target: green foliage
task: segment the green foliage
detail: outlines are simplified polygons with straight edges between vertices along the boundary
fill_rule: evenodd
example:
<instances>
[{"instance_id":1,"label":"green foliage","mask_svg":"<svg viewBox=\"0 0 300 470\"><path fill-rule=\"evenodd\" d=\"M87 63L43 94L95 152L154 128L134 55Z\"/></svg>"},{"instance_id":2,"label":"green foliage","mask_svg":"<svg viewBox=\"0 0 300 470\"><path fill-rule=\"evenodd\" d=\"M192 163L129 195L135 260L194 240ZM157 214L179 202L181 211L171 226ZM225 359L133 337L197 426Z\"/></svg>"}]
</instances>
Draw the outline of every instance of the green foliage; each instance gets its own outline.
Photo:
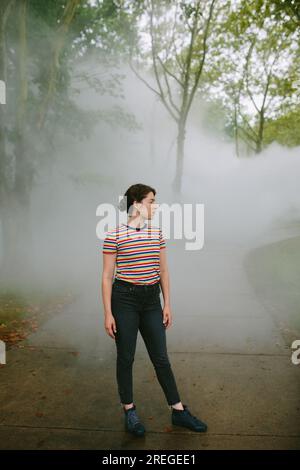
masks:
<instances>
[{"instance_id":1,"label":"green foliage","mask_svg":"<svg viewBox=\"0 0 300 470\"><path fill-rule=\"evenodd\" d=\"M276 119L267 121L266 123L265 130L264 141L266 145L271 143L275 141L283 145L290 147L296 146L300 146L300 107Z\"/></svg>"},{"instance_id":2,"label":"green foliage","mask_svg":"<svg viewBox=\"0 0 300 470\"><path fill-rule=\"evenodd\" d=\"M230 120L226 107L225 107L220 99L215 101L209 101L205 103L202 110L203 114L201 120L201 125L203 129L215 135L218 134L218 135L227 139L233 138L234 133L233 124Z\"/></svg>"},{"instance_id":3,"label":"green foliage","mask_svg":"<svg viewBox=\"0 0 300 470\"><path fill-rule=\"evenodd\" d=\"M299 29L292 27L285 9L277 7L274 2L267 2L260 0L240 0L234 3L224 0L214 24L212 41L201 86L202 92L214 102L222 101L223 105L227 110L228 119L236 139L242 139L254 152L259 152L268 142L264 135L266 123L275 120L294 109L298 101L299 89L297 83L299 79Z\"/></svg>"},{"instance_id":4,"label":"green foliage","mask_svg":"<svg viewBox=\"0 0 300 470\"><path fill-rule=\"evenodd\" d=\"M36 159L36 164L52 154L56 142L67 133L75 138L81 139L89 137L96 124L101 120L111 126L117 126L133 131L139 128L133 115L122 108L121 102L124 98L122 86L124 75L112 70L116 67L122 55L128 53L129 47L134 37L134 8L125 9L110 0L97 1L92 3L87 0L82 0L77 6L71 23L63 36L59 37L59 31L68 0L27 0L25 23L26 27L26 56L20 57L20 22L18 2L15 3L7 22L5 33L6 49L7 77L7 104L5 110L5 131L6 139L14 148L17 144L16 110L18 110L21 81L19 66L21 58L25 64L25 74L21 79L28 89L25 105L26 117L24 121L23 136L25 140L27 134L27 148L32 160ZM95 90L99 96L110 96L118 101L110 107L102 105L95 111L83 109L78 100L81 91L86 89ZM38 133L33 150L30 136L34 135L41 109L51 86L51 93L46 103L45 121ZM89 69L87 65L91 63L91 56L102 71L105 67L107 72L101 74ZM56 61L54 61L53 50L62 43ZM51 71L55 68L53 83L50 83Z\"/></svg>"},{"instance_id":5,"label":"green foliage","mask_svg":"<svg viewBox=\"0 0 300 470\"><path fill-rule=\"evenodd\" d=\"M269 0L275 7L275 13L276 17L280 17L283 12L286 16L286 26L294 30L299 27L300 21L300 4L299 0Z\"/></svg>"}]
</instances>

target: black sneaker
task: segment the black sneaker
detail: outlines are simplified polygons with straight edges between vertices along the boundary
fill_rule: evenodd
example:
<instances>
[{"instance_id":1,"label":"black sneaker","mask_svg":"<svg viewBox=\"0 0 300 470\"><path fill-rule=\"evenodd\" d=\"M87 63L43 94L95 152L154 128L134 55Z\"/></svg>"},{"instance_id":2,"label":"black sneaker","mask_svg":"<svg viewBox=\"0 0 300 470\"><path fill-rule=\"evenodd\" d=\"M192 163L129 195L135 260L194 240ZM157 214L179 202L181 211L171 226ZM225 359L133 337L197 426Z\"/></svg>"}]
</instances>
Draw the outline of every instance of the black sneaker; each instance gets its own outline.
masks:
<instances>
[{"instance_id":1,"label":"black sneaker","mask_svg":"<svg viewBox=\"0 0 300 470\"><path fill-rule=\"evenodd\" d=\"M145 428L143 424L141 422L136 412L136 408L134 404L133 407L127 410L124 407L125 417L125 427L127 431L137 436L143 436L145 432Z\"/></svg>"},{"instance_id":2,"label":"black sneaker","mask_svg":"<svg viewBox=\"0 0 300 470\"><path fill-rule=\"evenodd\" d=\"M184 410L177 410L173 408L172 409L172 417L171 415L172 424L175 425L185 427L194 431L199 432L206 432L207 430L207 425L196 417L191 414L187 406L183 404Z\"/></svg>"}]
</instances>

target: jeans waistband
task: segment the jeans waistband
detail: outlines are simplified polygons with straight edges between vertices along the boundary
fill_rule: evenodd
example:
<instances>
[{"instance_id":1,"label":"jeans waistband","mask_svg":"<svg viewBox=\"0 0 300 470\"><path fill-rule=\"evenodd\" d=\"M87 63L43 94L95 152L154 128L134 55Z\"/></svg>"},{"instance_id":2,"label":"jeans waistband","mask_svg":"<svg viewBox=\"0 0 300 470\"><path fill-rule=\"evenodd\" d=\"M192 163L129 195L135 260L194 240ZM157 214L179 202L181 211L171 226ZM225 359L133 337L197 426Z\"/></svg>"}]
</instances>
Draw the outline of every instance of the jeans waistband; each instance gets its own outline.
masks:
<instances>
[{"instance_id":1,"label":"jeans waistband","mask_svg":"<svg viewBox=\"0 0 300 470\"><path fill-rule=\"evenodd\" d=\"M160 281L157 282L153 284L135 284L128 281L121 280L119 279L115 279L113 283L120 284L130 287L134 286L135 288L140 289L145 289L150 290L160 285Z\"/></svg>"}]
</instances>

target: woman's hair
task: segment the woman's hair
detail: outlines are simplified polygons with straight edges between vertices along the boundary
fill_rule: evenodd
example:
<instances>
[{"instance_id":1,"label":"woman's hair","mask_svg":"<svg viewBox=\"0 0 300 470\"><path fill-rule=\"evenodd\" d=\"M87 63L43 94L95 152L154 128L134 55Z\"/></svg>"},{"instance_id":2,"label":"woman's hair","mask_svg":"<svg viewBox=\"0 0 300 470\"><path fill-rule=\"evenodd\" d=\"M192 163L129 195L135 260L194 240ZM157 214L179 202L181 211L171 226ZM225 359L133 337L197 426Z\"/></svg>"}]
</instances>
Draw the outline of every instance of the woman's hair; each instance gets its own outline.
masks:
<instances>
[{"instance_id":1,"label":"woman's hair","mask_svg":"<svg viewBox=\"0 0 300 470\"><path fill-rule=\"evenodd\" d=\"M134 184L128 188L123 197L119 203L118 207L119 207L120 211L124 211L126 210L128 214L128 212L134 201L140 202L146 197L149 192L153 192L155 196L156 190L153 188L149 186L142 184ZM127 201L126 199L127 196Z\"/></svg>"}]
</instances>

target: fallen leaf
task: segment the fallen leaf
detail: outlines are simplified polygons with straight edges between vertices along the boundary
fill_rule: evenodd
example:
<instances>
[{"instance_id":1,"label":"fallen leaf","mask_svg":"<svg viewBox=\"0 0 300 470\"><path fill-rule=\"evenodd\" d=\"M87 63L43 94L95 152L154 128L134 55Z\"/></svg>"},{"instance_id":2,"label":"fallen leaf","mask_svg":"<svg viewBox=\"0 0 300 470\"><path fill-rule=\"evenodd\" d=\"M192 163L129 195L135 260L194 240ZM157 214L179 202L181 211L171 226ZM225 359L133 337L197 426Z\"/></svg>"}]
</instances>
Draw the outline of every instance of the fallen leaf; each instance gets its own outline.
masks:
<instances>
[{"instance_id":1,"label":"fallen leaf","mask_svg":"<svg viewBox=\"0 0 300 470\"><path fill-rule=\"evenodd\" d=\"M174 430L170 427L168 426L164 428L164 432L168 432L168 433L173 431Z\"/></svg>"}]
</instances>

